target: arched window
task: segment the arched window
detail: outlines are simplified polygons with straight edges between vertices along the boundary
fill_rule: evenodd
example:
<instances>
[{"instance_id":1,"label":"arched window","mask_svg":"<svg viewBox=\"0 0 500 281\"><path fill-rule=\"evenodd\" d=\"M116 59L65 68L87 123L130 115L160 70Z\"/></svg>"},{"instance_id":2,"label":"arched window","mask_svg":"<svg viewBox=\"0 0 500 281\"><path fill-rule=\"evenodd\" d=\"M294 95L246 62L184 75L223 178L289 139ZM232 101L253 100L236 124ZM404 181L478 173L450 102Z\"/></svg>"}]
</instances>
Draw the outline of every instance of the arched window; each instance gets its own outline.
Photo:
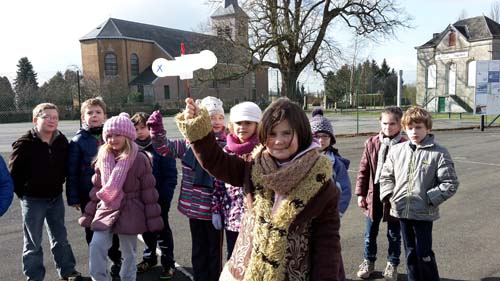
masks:
<instances>
[{"instance_id":1,"label":"arched window","mask_svg":"<svg viewBox=\"0 0 500 281\"><path fill-rule=\"evenodd\" d=\"M118 73L117 57L116 56L114 53L107 53L105 56L104 61L104 65L105 75L110 76L116 76Z\"/></svg>"},{"instance_id":2,"label":"arched window","mask_svg":"<svg viewBox=\"0 0 500 281\"><path fill-rule=\"evenodd\" d=\"M130 59L131 75L134 77L139 75L139 60L138 56L134 53L132 53Z\"/></svg>"},{"instance_id":3,"label":"arched window","mask_svg":"<svg viewBox=\"0 0 500 281\"><path fill-rule=\"evenodd\" d=\"M469 61L467 65L468 73L467 85L470 86L475 86L476 84L476 61Z\"/></svg>"},{"instance_id":4,"label":"arched window","mask_svg":"<svg viewBox=\"0 0 500 281\"><path fill-rule=\"evenodd\" d=\"M231 38L231 27L227 26L226 25L224 32L224 33L227 38Z\"/></svg>"},{"instance_id":5,"label":"arched window","mask_svg":"<svg viewBox=\"0 0 500 281\"><path fill-rule=\"evenodd\" d=\"M450 47L455 46L456 46L456 36L455 32L452 31L449 35L449 45Z\"/></svg>"}]
</instances>

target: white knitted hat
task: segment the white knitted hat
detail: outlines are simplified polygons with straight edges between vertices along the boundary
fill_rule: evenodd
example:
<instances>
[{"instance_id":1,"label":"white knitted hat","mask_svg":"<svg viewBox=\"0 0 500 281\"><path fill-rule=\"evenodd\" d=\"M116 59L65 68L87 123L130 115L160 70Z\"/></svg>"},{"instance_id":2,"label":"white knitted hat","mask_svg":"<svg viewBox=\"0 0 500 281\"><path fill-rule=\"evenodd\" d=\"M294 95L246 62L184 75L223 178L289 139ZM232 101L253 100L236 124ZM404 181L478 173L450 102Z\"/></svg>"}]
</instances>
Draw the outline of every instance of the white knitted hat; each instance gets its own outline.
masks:
<instances>
[{"instance_id":1,"label":"white knitted hat","mask_svg":"<svg viewBox=\"0 0 500 281\"><path fill-rule=\"evenodd\" d=\"M234 122L249 121L259 123L260 121L262 112L258 105L252 102L243 102L233 106L230 110L230 122L236 123Z\"/></svg>"},{"instance_id":2,"label":"white knitted hat","mask_svg":"<svg viewBox=\"0 0 500 281\"><path fill-rule=\"evenodd\" d=\"M196 103L201 107L205 107L210 115L219 114L224 115L223 102L219 99L215 97L209 96L208 96L200 100L196 100Z\"/></svg>"}]
</instances>

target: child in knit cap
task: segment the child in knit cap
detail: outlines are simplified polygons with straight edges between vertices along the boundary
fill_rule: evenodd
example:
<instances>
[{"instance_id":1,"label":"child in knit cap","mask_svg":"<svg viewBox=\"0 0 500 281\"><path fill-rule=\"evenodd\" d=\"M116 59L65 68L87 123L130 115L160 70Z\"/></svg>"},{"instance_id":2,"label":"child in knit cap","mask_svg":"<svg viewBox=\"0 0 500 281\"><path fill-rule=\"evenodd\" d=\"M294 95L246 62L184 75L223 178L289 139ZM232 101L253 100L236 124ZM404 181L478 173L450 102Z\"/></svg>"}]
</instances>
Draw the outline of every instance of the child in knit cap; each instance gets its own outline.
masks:
<instances>
[{"instance_id":1,"label":"child in knit cap","mask_svg":"<svg viewBox=\"0 0 500 281\"><path fill-rule=\"evenodd\" d=\"M162 123L162 117L160 111L154 111L149 118L147 123L148 127L151 120L156 120L162 126L150 128L153 146L160 155L168 157L181 159L182 165L182 179L178 205L178 210L188 218L191 233L192 249L191 259L194 273L194 280L202 280L213 281L218 280L221 269L221 231L216 229L212 223L211 199L217 184L223 187L224 183L216 183L216 179L206 172L198 162L188 141L184 139L168 139ZM212 132L215 136L220 147L224 147L226 143L223 103L217 98L208 96L201 100L196 100L197 104L206 109L209 113Z\"/></svg>"},{"instance_id":2,"label":"child in knit cap","mask_svg":"<svg viewBox=\"0 0 500 281\"><path fill-rule=\"evenodd\" d=\"M160 207L158 203L158 193L155 187L155 179L152 173L152 166L147 154L139 152L138 146L134 141L136 137L135 128L127 113L122 113L118 116L112 117L103 124L103 137L106 143L99 148L95 165L95 173L92 179L94 186L90 193L90 202L86 205L84 214L79 220L80 225L91 228L94 232L89 251L89 271L93 280L109 280L110 276L107 268L107 253L112 244L113 234L118 234L123 261L120 273L121 280L136 280L136 265L137 255L136 251L137 235L147 231L154 232L161 230L163 226Z\"/></svg>"},{"instance_id":3,"label":"child in knit cap","mask_svg":"<svg viewBox=\"0 0 500 281\"><path fill-rule=\"evenodd\" d=\"M323 116L323 112L321 111L313 115L313 117L310 121L311 129L314 137L320 144L322 153L328 156L332 163L333 167L333 178L341 193L339 200L339 212L341 218L349 206L349 205L352 194L350 179L347 171L349 167L350 161L340 155L337 148L333 147L336 143L336 140L332 124L328 119ZM340 264L338 277L340 281L345 280L345 274L342 261Z\"/></svg>"},{"instance_id":4,"label":"child in knit cap","mask_svg":"<svg viewBox=\"0 0 500 281\"><path fill-rule=\"evenodd\" d=\"M254 102L242 102L232 107L230 111L229 133L227 136L227 143L223 150L227 153L239 156L247 160L251 160L251 153L259 142L257 133L257 129L261 116L261 109ZM216 229L222 229L223 226L226 232L227 252L227 258L230 259L240 229L242 216L244 212L244 194L243 187L230 185L226 183L225 186L216 185L215 191L212 201L212 223ZM224 221L222 223L221 213Z\"/></svg>"}]
</instances>

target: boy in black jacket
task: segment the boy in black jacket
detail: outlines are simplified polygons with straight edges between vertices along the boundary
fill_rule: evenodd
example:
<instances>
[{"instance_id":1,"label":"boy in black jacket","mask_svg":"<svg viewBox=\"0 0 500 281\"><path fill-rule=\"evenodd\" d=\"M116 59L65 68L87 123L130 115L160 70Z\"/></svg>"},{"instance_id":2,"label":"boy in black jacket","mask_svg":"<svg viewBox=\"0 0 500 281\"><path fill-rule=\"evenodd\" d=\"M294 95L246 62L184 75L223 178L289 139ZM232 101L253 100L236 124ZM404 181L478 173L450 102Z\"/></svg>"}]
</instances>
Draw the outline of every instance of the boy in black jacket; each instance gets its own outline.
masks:
<instances>
[{"instance_id":1,"label":"boy in black jacket","mask_svg":"<svg viewBox=\"0 0 500 281\"><path fill-rule=\"evenodd\" d=\"M66 166L68 142L66 138L58 129L58 111L56 105L49 103L43 103L36 106L33 111L33 122L35 126L13 143L13 151L10 157L9 166L14 185L14 191L21 201L23 221L24 242L22 260L23 273L27 276L27 280L43 280L45 275L45 269L43 261L42 240L42 228L45 220L51 246L51 250L58 273L62 280L77 280L81 279L80 273L75 270L75 259L70 245L67 239L67 233L64 223L64 205L62 193L67 170Z\"/></svg>"}]
</instances>

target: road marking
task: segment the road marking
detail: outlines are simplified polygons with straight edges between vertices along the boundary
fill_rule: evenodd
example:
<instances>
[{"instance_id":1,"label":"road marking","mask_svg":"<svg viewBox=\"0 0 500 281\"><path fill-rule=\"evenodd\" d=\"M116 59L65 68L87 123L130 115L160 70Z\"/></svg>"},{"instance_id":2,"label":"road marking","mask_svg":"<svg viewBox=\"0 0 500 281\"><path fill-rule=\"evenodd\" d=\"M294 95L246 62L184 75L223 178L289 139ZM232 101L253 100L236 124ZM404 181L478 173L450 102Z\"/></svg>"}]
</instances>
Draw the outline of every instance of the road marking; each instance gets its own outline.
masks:
<instances>
[{"instance_id":1,"label":"road marking","mask_svg":"<svg viewBox=\"0 0 500 281\"><path fill-rule=\"evenodd\" d=\"M176 262L175 263L176 270L178 270L184 274L187 277L191 280L194 281L194 278L192 274L190 273L180 265ZM156 251L157 255L161 257L161 251L157 246ZM144 241L142 235L138 235L138 238L144 245Z\"/></svg>"}]
</instances>

